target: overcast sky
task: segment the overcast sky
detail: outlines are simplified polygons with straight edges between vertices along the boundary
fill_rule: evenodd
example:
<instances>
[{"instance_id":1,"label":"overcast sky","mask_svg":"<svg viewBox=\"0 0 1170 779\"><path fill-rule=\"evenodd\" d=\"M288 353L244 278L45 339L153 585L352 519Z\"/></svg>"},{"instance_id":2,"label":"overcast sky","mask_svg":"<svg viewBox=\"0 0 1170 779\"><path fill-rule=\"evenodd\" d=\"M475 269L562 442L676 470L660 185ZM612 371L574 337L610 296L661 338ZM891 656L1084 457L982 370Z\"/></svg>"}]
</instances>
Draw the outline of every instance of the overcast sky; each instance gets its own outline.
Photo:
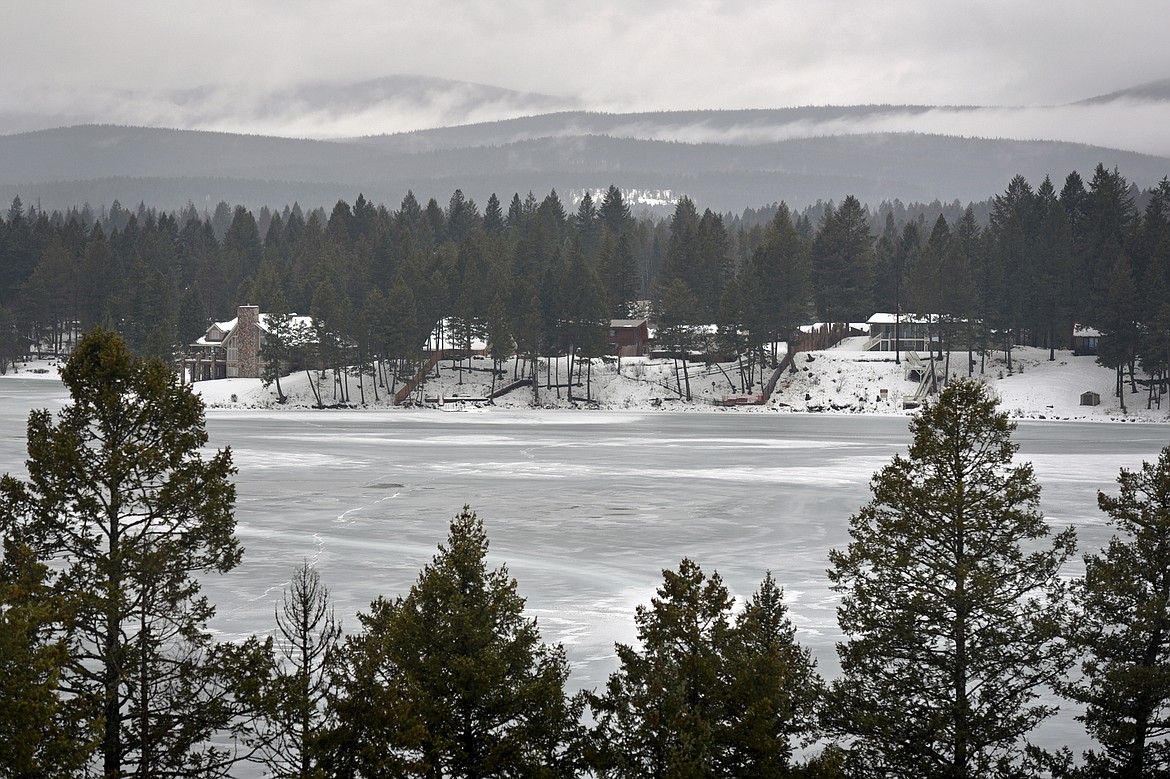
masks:
<instances>
[{"instance_id":1,"label":"overcast sky","mask_svg":"<svg viewBox=\"0 0 1170 779\"><path fill-rule=\"evenodd\" d=\"M154 103L163 92L210 87L222 102L222 128L297 135L323 134L288 117L263 119L239 107L254 95L307 82L350 82L398 74L420 74L563 97L580 107L613 111L714 108L771 108L811 104L898 103L1024 106L1058 104L1170 77L1170 4L1165 0L1135 0L1114 4L1098 0L942 2L927 0L765 2L761 0L597 0L586 2L396 0L248 0L241 2L70 0L36 3L7 0L0 27L0 113L54 116L99 114L95 120L175 126L189 121ZM369 126L365 133L411 128ZM403 118L403 126L425 120Z\"/></svg>"}]
</instances>

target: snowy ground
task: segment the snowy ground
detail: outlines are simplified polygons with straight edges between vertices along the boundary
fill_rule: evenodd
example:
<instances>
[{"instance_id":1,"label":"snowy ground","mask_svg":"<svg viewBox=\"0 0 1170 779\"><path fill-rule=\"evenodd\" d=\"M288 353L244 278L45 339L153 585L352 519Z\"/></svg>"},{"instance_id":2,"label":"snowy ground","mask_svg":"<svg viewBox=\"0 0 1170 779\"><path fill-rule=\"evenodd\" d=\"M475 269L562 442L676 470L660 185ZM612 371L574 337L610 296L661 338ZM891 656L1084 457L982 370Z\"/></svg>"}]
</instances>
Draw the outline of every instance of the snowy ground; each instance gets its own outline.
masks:
<instances>
[{"instance_id":1,"label":"snowy ground","mask_svg":"<svg viewBox=\"0 0 1170 779\"><path fill-rule=\"evenodd\" d=\"M1094 358L1059 350L1052 362L1046 349L1016 348L1010 372L1001 351L987 358L981 374L978 364L973 375L991 385L1000 399L1000 407L1015 418L1081 420L1170 421L1170 402L1147 411L1145 390L1126 394L1124 415L1113 392L1115 372L1097 365ZM784 373L767 405L738 407L737 412L791 412L908 414L903 401L913 397L918 385L906 379L906 360L899 366L890 353L861 352L862 338L852 338L827 351L800 353L794 361L795 372ZM674 362L647 358L623 358L620 364L610 359L594 361L589 403L575 399L587 395L585 386L574 387L572 402L564 390L545 389L548 364L542 360L539 407L651 410L709 410L717 399L737 393L735 363L708 366L698 362L690 365L691 402L681 400L675 388ZM535 406L532 388L521 388L488 404L480 401L458 402L457 397L487 398L491 390L490 359L475 358L461 376L448 359L438 365L438 377L426 382L424 396L445 399L441 409L475 408L526 409ZM264 409L305 409L315 404L305 372L282 379L282 388L290 400L284 407L277 403L275 387L265 388L256 379L228 379L195 384L209 408ZM378 389L376 402L372 379L365 378L365 406L355 377L350 379L350 407L382 410L391 407L384 387ZM14 375L55 378L56 368L52 363L30 363ZM952 354L951 376L965 375L966 353ZM327 406L337 403L339 391L328 378L322 393ZM1082 392L1097 391L1102 403L1095 407L1078 405ZM563 359L551 368L563 383L566 366ZM514 366L506 362L500 385L511 380ZM941 378L944 364L936 366Z\"/></svg>"}]
</instances>

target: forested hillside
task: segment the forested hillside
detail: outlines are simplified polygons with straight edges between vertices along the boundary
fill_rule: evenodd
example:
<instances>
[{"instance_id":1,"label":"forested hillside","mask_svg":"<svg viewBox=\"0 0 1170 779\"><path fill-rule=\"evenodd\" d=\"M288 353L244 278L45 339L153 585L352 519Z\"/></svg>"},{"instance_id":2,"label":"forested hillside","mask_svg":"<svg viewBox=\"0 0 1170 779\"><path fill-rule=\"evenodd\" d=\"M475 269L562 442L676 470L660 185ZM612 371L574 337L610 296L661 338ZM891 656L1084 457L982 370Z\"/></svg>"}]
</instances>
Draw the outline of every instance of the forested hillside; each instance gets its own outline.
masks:
<instances>
[{"instance_id":1,"label":"forested hillside","mask_svg":"<svg viewBox=\"0 0 1170 779\"><path fill-rule=\"evenodd\" d=\"M662 190L689 197L716 212L738 211L783 197L794 209L852 194L864 203L987 199L1017 173L1037 185L1045 175L1059 176L1103 163L1143 188L1153 187L1170 167L1168 159L1126 150L1034 138L1017 139L883 130L880 121L889 116L914 116L922 107L852 107L777 111L697 112L622 115L566 113L368 138L328 141L106 125L77 126L0 137L0 198L62 210L74 205L145 202L161 210L180 210L189 202L211 209L220 199L253 209L297 201L307 208L326 207L360 192L375 203L396 203L409 188L424 202L433 196L443 203L456 188L482 205L493 192L506 199L508 193L597 190L614 181L625 190ZM961 117L965 109L946 109Z\"/></svg>"},{"instance_id":2,"label":"forested hillside","mask_svg":"<svg viewBox=\"0 0 1170 779\"><path fill-rule=\"evenodd\" d=\"M934 314L941 344L962 343L976 352L1021 345L1068 348L1075 322L1102 331L1101 360L1112 367L1163 378L1170 356L1170 312L1165 291L1170 271L1170 179L1147 191L1137 191L1116 171L1098 165L1087 183L1074 171L1058 184L1015 176L989 203L907 207L896 201L872 212L853 196L795 213L782 203L725 217L684 196L668 219L636 218L616 186L569 209L554 190L541 198L514 194L506 204L492 194L482 207L457 189L445 205L406 195L395 210L364 198L304 214L299 207L255 212L221 203L210 215L190 207L178 213L140 207L132 213L116 203L99 218L88 210L46 213L14 200L0 226L0 295L6 362L31 343L48 350L62 349L76 331L99 323L118 329L139 352L175 361L213 320L230 319L240 304L257 304L266 312L311 314L317 322L320 353L304 359L344 366L391 359L409 373L436 321L455 322L457 347L484 335L534 357L571 352L586 357L604 353L608 318L631 316L638 301L653 301L662 344L683 352L696 347L697 325L717 324L722 353L756 356L809 321L864 321L876 311Z\"/></svg>"}]
</instances>

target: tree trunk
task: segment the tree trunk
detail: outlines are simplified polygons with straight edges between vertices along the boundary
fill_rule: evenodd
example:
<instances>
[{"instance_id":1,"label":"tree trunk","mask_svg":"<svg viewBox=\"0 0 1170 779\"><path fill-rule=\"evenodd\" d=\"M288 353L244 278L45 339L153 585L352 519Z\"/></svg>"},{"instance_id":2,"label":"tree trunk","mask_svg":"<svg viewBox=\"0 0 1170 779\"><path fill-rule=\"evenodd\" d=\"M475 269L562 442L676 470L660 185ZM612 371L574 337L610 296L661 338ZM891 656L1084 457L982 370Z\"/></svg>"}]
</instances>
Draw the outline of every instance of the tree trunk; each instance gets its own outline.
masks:
<instances>
[{"instance_id":1,"label":"tree trunk","mask_svg":"<svg viewBox=\"0 0 1170 779\"><path fill-rule=\"evenodd\" d=\"M319 383L314 381L313 375L314 371L310 369L306 371L306 372L310 388L314 396L316 403L316 407L319 409L323 408L322 396L321 398Z\"/></svg>"},{"instance_id":2,"label":"tree trunk","mask_svg":"<svg viewBox=\"0 0 1170 779\"><path fill-rule=\"evenodd\" d=\"M139 674L139 710L140 748L138 774L145 779L149 779L153 774L151 754L151 740L148 735L150 727L150 699L148 649L150 645L149 634L150 627L147 615L148 594L150 587L150 578L148 569L145 573L140 598L140 630L139 637L140 651ZM143 566L147 565L146 534L142 533L143 551Z\"/></svg>"},{"instance_id":3,"label":"tree trunk","mask_svg":"<svg viewBox=\"0 0 1170 779\"><path fill-rule=\"evenodd\" d=\"M111 503L107 510L108 532L108 544L110 568L106 578L104 641L102 656L103 670L103 733L102 748L104 777L116 777L121 775L121 709L119 696L121 655L121 616L117 606L122 585L121 568L120 531L119 521L121 486L113 483L109 489Z\"/></svg>"}]
</instances>

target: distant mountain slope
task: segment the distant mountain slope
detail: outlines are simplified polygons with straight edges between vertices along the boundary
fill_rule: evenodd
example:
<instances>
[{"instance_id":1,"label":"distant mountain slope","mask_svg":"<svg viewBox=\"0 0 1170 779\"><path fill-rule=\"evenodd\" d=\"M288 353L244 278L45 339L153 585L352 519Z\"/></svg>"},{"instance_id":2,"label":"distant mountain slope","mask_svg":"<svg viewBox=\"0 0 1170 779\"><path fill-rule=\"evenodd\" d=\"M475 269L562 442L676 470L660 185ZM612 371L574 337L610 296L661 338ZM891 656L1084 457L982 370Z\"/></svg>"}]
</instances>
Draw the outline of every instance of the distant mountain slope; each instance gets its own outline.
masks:
<instances>
[{"instance_id":1,"label":"distant mountain slope","mask_svg":"<svg viewBox=\"0 0 1170 779\"><path fill-rule=\"evenodd\" d=\"M1100 104L1114 102L1121 100L1129 100L1151 102L1165 102L1170 101L1170 78L1168 78L1097 96L1080 101L1076 104L1084 105Z\"/></svg>"},{"instance_id":2,"label":"distant mountain slope","mask_svg":"<svg viewBox=\"0 0 1170 779\"><path fill-rule=\"evenodd\" d=\"M736 145L752 145L783 139L795 134L807 135L812 127L855 125L881 117L921 115L936 109L928 106L908 105L863 105L859 106L810 106L776 109L669 111L619 114L582 111L566 111L487 122L349 139L354 143L401 152L419 152L473 146L496 145L535 138L598 135L649 140L668 140L688 142L724 142ZM956 107L947 110L963 111L976 109Z\"/></svg>"},{"instance_id":3,"label":"distant mountain slope","mask_svg":"<svg viewBox=\"0 0 1170 779\"><path fill-rule=\"evenodd\" d=\"M431 139L415 145L396 136L347 142L298 140L217 133L106 126L83 126L0 137L0 198L7 203L14 194L48 208L108 204L116 196L124 205L144 201L167 209L222 200L253 206L280 206L298 200L302 206L331 206L338 197L351 201L361 191L370 199L395 207L407 190L445 202L456 187L482 204L493 191L505 200L514 192L543 194L555 187L560 193L615 184L624 189L654 189L689 194L700 206L726 212L783 200L797 206L852 194L874 205L884 199L978 201L1003 190L1013 174L1023 174L1036 184L1050 174L1058 186L1074 168L1087 179L1098 162L1118 169L1138 186L1149 186L1170 173L1170 159L1072 143L967 138L915 133L879 133L795 138L773 142L703 144L618 136L620 127L653 115L663 126L706 124L716 136L733 131L749 134L752 121L766 121L777 112L684 112L636 116L562 114L408 135ZM846 109L791 109L826 116L846 116ZM557 126L563 131L538 135Z\"/></svg>"},{"instance_id":4,"label":"distant mountain slope","mask_svg":"<svg viewBox=\"0 0 1170 779\"><path fill-rule=\"evenodd\" d=\"M350 145L320 141L210 132L107 125L85 125L4 136L0 136L0 182L11 183L60 181L119 176L139 177L236 176L269 176L271 169L299 160L318 166L337 167L373 156L369 151Z\"/></svg>"}]
</instances>

